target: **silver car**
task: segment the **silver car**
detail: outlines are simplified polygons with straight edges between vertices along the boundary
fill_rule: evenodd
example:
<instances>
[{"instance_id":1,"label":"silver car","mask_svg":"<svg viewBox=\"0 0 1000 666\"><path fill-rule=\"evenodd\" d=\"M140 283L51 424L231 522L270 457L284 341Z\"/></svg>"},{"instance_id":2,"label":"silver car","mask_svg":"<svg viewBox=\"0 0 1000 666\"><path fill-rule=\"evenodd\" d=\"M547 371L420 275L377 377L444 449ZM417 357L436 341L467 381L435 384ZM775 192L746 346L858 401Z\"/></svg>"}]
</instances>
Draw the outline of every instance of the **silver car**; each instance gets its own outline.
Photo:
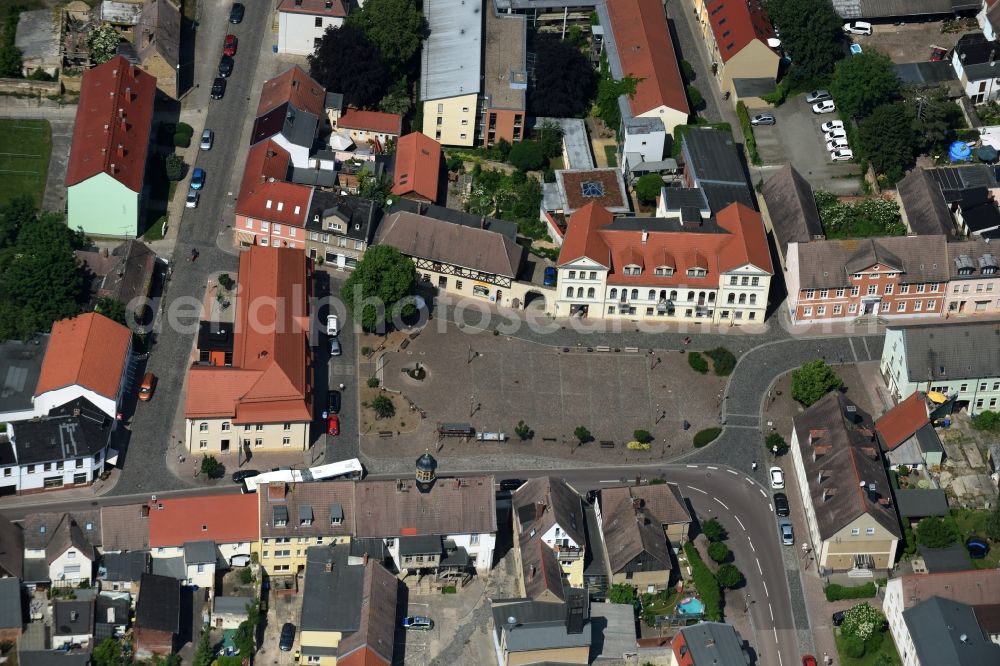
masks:
<instances>
[{"instance_id":1,"label":"silver car","mask_svg":"<svg viewBox=\"0 0 1000 666\"><path fill-rule=\"evenodd\" d=\"M763 114L758 114L751 117L750 122L752 126L775 125L776 121L775 117L770 113L761 113Z\"/></svg>"},{"instance_id":2,"label":"silver car","mask_svg":"<svg viewBox=\"0 0 1000 666\"><path fill-rule=\"evenodd\" d=\"M822 89L817 89L806 94L806 102L809 104L813 104L824 101L831 100L832 96L829 91Z\"/></svg>"},{"instance_id":3,"label":"silver car","mask_svg":"<svg viewBox=\"0 0 1000 666\"><path fill-rule=\"evenodd\" d=\"M782 520L778 522L779 531L783 545L788 546L794 545L794 541L793 530L791 522L787 520Z\"/></svg>"},{"instance_id":4,"label":"silver car","mask_svg":"<svg viewBox=\"0 0 1000 666\"><path fill-rule=\"evenodd\" d=\"M202 150L211 150L214 142L214 134L213 130L209 129L205 129L201 135L200 148Z\"/></svg>"},{"instance_id":5,"label":"silver car","mask_svg":"<svg viewBox=\"0 0 1000 666\"><path fill-rule=\"evenodd\" d=\"M185 206L187 208L197 208L199 201L200 192L196 189L192 188L188 192L186 197Z\"/></svg>"}]
</instances>

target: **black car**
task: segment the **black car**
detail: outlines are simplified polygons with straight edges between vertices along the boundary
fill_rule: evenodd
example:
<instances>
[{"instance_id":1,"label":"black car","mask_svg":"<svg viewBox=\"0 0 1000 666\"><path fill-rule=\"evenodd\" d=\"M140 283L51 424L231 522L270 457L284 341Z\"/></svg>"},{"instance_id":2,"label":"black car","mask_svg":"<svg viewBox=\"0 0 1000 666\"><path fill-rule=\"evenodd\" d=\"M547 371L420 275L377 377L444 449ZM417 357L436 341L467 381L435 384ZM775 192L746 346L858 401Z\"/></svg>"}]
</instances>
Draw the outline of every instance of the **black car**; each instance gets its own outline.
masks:
<instances>
[{"instance_id":1,"label":"black car","mask_svg":"<svg viewBox=\"0 0 1000 666\"><path fill-rule=\"evenodd\" d=\"M241 483L245 479L259 475L261 471L250 469L236 471L232 474L232 478L233 482L237 483Z\"/></svg>"},{"instance_id":2,"label":"black car","mask_svg":"<svg viewBox=\"0 0 1000 666\"><path fill-rule=\"evenodd\" d=\"M232 73L234 66L234 60L231 56L223 55L220 60L219 67L219 77L228 78Z\"/></svg>"},{"instance_id":3,"label":"black car","mask_svg":"<svg viewBox=\"0 0 1000 666\"><path fill-rule=\"evenodd\" d=\"M226 90L226 79L220 77L214 80L211 90L211 98L217 100L223 98Z\"/></svg>"},{"instance_id":4,"label":"black car","mask_svg":"<svg viewBox=\"0 0 1000 666\"><path fill-rule=\"evenodd\" d=\"M294 641L296 627L291 623L285 623L282 627L280 635L279 648L282 651L291 651Z\"/></svg>"},{"instance_id":5,"label":"black car","mask_svg":"<svg viewBox=\"0 0 1000 666\"><path fill-rule=\"evenodd\" d=\"M238 24L242 22L245 12L245 6L241 3L234 3L230 11L229 22L233 24Z\"/></svg>"},{"instance_id":6,"label":"black car","mask_svg":"<svg viewBox=\"0 0 1000 666\"><path fill-rule=\"evenodd\" d=\"M341 406L341 393L337 390L328 390L328 412L331 414L339 414Z\"/></svg>"},{"instance_id":7,"label":"black car","mask_svg":"<svg viewBox=\"0 0 1000 666\"><path fill-rule=\"evenodd\" d=\"M773 498L776 516L785 517L789 516L790 512L787 496L783 493L775 493Z\"/></svg>"},{"instance_id":8,"label":"black car","mask_svg":"<svg viewBox=\"0 0 1000 666\"><path fill-rule=\"evenodd\" d=\"M832 614L832 622L834 626L839 626L843 623L845 614L844 611L838 611Z\"/></svg>"},{"instance_id":9,"label":"black car","mask_svg":"<svg viewBox=\"0 0 1000 666\"><path fill-rule=\"evenodd\" d=\"M522 486L526 481L522 479L504 479L499 482L499 489L502 491L512 491L516 490Z\"/></svg>"}]
</instances>

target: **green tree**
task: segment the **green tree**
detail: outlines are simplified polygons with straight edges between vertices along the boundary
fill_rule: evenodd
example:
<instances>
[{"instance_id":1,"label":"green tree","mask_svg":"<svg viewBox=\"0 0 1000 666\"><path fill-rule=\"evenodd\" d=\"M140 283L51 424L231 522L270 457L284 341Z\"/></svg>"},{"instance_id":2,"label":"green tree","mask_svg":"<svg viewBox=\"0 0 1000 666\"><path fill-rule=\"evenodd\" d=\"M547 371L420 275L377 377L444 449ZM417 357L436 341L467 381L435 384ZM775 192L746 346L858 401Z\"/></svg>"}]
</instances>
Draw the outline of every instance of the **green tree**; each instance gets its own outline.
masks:
<instances>
[{"instance_id":1,"label":"green tree","mask_svg":"<svg viewBox=\"0 0 1000 666\"><path fill-rule=\"evenodd\" d=\"M683 80L686 84L691 82L696 78L696 74L692 65L686 60L681 60L679 64Z\"/></svg>"},{"instance_id":2,"label":"green tree","mask_svg":"<svg viewBox=\"0 0 1000 666\"><path fill-rule=\"evenodd\" d=\"M866 118L861 122L858 137L858 142L861 154L869 160L877 173L882 174L892 183L897 182L914 161L919 142L910 119L903 104L896 103L879 106Z\"/></svg>"},{"instance_id":3,"label":"green tree","mask_svg":"<svg viewBox=\"0 0 1000 666\"><path fill-rule=\"evenodd\" d=\"M927 87L906 86L903 92L908 113L912 117L914 131L919 140L921 152L936 154L946 151L950 141L954 140L956 129L965 127L964 116L958 104L948 97L947 91L943 86Z\"/></svg>"},{"instance_id":4,"label":"green tree","mask_svg":"<svg viewBox=\"0 0 1000 666\"><path fill-rule=\"evenodd\" d=\"M721 564L729 560L731 556L731 552L727 545L720 541L712 541L708 547L708 553L710 558L717 563Z\"/></svg>"},{"instance_id":5,"label":"green tree","mask_svg":"<svg viewBox=\"0 0 1000 666\"><path fill-rule=\"evenodd\" d=\"M0 44L0 76L7 78L17 78L23 75L23 67L22 52L13 44L4 39Z\"/></svg>"},{"instance_id":6,"label":"green tree","mask_svg":"<svg viewBox=\"0 0 1000 666\"><path fill-rule=\"evenodd\" d=\"M845 611L841 631L843 635L855 637L862 641L867 641L873 634L881 632L885 619L883 613L868 602L862 602Z\"/></svg>"},{"instance_id":7,"label":"green tree","mask_svg":"<svg viewBox=\"0 0 1000 666\"><path fill-rule=\"evenodd\" d=\"M543 166L545 162L545 158L541 146L538 142L531 140L523 140L513 144L508 155L508 161L520 170L525 171L537 170Z\"/></svg>"},{"instance_id":8,"label":"green tree","mask_svg":"<svg viewBox=\"0 0 1000 666\"><path fill-rule=\"evenodd\" d=\"M116 322L126 326L128 325L125 305L120 301L114 298L108 296L104 296L97 299L94 307L94 311Z\"/></svg>"},{"instance_id":9,"label":"green tree","mask_svg":"<svg viewBox=\"0 0 1000 666\"><path fill-rule=\"evenodd\" d=\"M531 114L538 116L561 117L580 117L586 114L596 91L596 74L587 56L570 42L561 40L556 35L541 33L535 37L533 50L536 61L532 91L528 98Z\"/></svg>"},{"instance_id":10,"label":"green tree","mask_svg":"<svg viewBox=\"0 0 1000 666\"><path fill-rule=\"evenodd\" d=\"M87 38L87 45L91 60L96 64L101 64L113 58L117 53L118 46L120 41L120 35L114 27L109 24L102 24L90 33Z\"/></svg>"},{"instance_id":11,"label":"green tree","mask_svg":"<svg viewBox=\"0 0 1000 666\"><path fill-rule=\"evenodd\" d=\"M998 496L990 513L987 517L984 526L985 531L988 538L995 542L1000 541L1000 493Z\"/></svg>"},{"instance_id":12,"label":"green tree","mask_svg":"<svg viewBox=\"0 0 1000 666\"><path fill-rule=\"evenodd\" d=\"M404 76L394 83L389 89L385 96L379 101L378 106L380 111L404 116L411 110L413 103L410 92L408 77Z\"/></svg>"},{"instance_id":13,"label":"green tree","mask_svg":"<svg viewBox=\"0 0 1000 666\"><path fill-rule=\"evenodd\" d=\"M776 452L776 455L783 455L788 452L789 445L781 434L775 432L769 434L765 439L765 448L770 452Z\"/></svg>"},{"instance_id":14,"label":"green tree","mask_svg":"<svg viewBox=\"0 0 1000 666\"><path fill-rule=\"evenodd\" d=\"M806 406L810 406L831 391L841 389L843 382L831 367L824 360L817 360L806 363L792 373L792 381L791 392L793 398Z\"/></svg>"},{"instance_id":15,"label":"green tree","mask_svg":"<svg viewBox=\"0 0 1000 666\"><path fill-rule=\"evenodd\" d=\"M578 441L581 445L593 440L592 434L586 427L582 426L577 426L574 431L574 436Z\"/></svg>"},{"instance_id":16,"label":"green tree","mask_svg":"<svg viewBox=\"0 0 1000 666\"><path fill-rule=\"evenodd\" d=\"M600 76L597 87L596 100L596 114L612 131L617 131L621 123L620 110L618 104L618 98L623 95L627 95L630 99L634 97L639 79L629 75L617 81L613 78L606 56L602 54Z\"/></svg>"},{"instance_id":17,"label":"green tree","mask_svg":"<svg viewBox=\"0 0 1000 666\"><path fill-rule=\"evenodd\" d=\"M563 131L560 125L550 120L545 120L541 125L534 130L534 137L538 142L542 149L543 155L548 159L553 159L562 155L563 145Z\"/></svg>"},{"instance_id":18,"label":"green tree","mask_svg":"<svg viewBox=\"0 0 1000 666\"><path fill-rule=\"evenodd\" d=\"M862 118L870 115L875 108L893 101L900 93L900 82L893 63L889 57L875 50L866 50L864 53L840 60L836 65L830 85L830 90L843 117Z\"/></svg>"},{"instance_id":19,"label":"green tree","mask_svg":"<svg viewBox=\"0 0 1000 666\"><path fill-rule=\"evenodd\" d=\"M38 217L38 209L34 199L29 195L23 194L14 197L0 208L0 250L13 245L16 241L21 228L36 221Z\"/></svg>"},{"instance_id":20,"label":"green tree","mask_svg":"<svg viewBox=\"0 0 1000 666\"><path fill-rule=\"evenodd\" d=\"M206 626L203 630L195 649L195 653L193 659L194 666L211 666L215 656L213 648L209 629Z\"/></svg>"},{"instance_id":21,"label":"green tree","mask_svg":"<svg viewBox=\"0 0 1000 666\"><path fill-rule=\"evenodd\" d=\"M534 431L522 420L520 420L514 429L516 434L521 441L526 441L532 439L534 435Z\"/></svg>"},{"instance_id":22,"label":"green tree","mask_svg":"<svg viewBox=\"0 0 1000 666\"><path fill-rule=\"evenodd\" d=\"M390 245L378 245L368 249L341 289L341 296L355 321L359 322L365 332L384 332L392 322L391 318L397 311L404 317L411 317L415 312L415 305L411 299L403 300L415 294L416 274L414 263Z\"/></svg>"},{"instance_id":23,"label":"green tree","mask_svg":"<svg viewBox=\"0 0 1000 666\"><path fill-rule=\"evenodd\" d=\"M377 175L368 171L364 171L359 178L359 197L375 201L380 207L384 207L391 191L392 185L391 181L383 175Z\"/></svg>"},{"instance_id":24,"label":"green tree","mask_svg":"<svg viewBox=\"0 0 1000 666\"><path fill-rule=\"evenodd\" d=\"M176 153L172 153L166 156L164 164L166 177L171 181L178 181L183 178L186 166L182 156Z\"/></svg>"},{"instance_id":25,"label":"green tree","mask_svg":"<svg viewBox=\"0 0 1000 666\"><path fill-rule=\"evenodd\" d=\"M633 604L635 600L635 588L630 585L622 583L615 583L608 588L607 599L609 603L618 604Z\"/></svg>"},{"instance_id":26,"label":"green tree","mask_svg":"<svg viewBox=\"0 0 1000 666\"><path fill-rule=\"evenodd\" d=\"M691 110L694 111L701 110L705 104L703 95L697 87L689 84L686 87L687 96L690 103Z\"/></svg>"},{"instance_id":27,"label":"green tree","mask_svg":"<svg viewBox=\"0 0 1000 666\"><path fill-rule=\"evenodd\" d=\"M380 394L371 400L371 406L375 414L377 419L390 418L395 415L395 406L391 398L384 394Z\"/></svg>"},{"instance_id":28,"label":"green tree","mask_svg":"<svg viewBox=\"0 0 1000 666\"><path fill-rule=\"evenodd\" d=\"M654 173L649 173L641 176L637 179L634 186L636 194L640 202L647 204L654 204L659 195L664 184L661 175Z\"/></svg>"},{"instance_id":29,"label":"green tree","mask_svg":"<svg viewBox=\"0 0 1000 666\"><path fill-rule=\"evenodd\" d=\"M692 369L701 374L706 374L709 368L708 363L699 352L690 352L687 356L688 364Z\"/></svg>"},{"instance_id":30,"label":"green tree","mask_svg":"<svg viewBox=\"0 0 1000 666\"><path fill-rule=\"evenodd\" d=\"M225 466L217 460L213 455L204 455L200 467L200 472L211 479L220 478L225 474Z\"/></svg>"},{"instance_id":31,"label":"green tree","mask_svg":"<svg viewBox=\"0 0 1000 666\"><path fill-rule=\"evenodd\" d=\"M701 524L701 532L712 542L720 542L726 539L728 535L726 530L717 519L712 518L705 521Z\"/></svg>"},{"instance_id":32,"label":"green tree","mask_svg":"<svg viewBox=\"0 0 1000 666\"><path fill-rule=\"evenodd\" d=\"M122 656L121 643L114 638L108 637L95 646L92 652L91 656L94 666L121 666L122 662Z\"/></svg>"},{"instance_id":33,"label":"green tree","mask_svg":"<svg viewBox=\"0 0 1000 666\"><path fill-rule=\"evenodd\" d=\"M727 589L733 589L743 584L745 579L743 574L734 564L722 564L717 571L716 576L719 585Z\"/></svg>"},{"instance_id":34,"label":"green tree","mask_svg":"<svg viewBox=\"0 0 1000 666\"><path fill-rule=\"evenodd\" d=\"M953 520L934 516L921 519L917 525L916 532L917 543L932 548L940 548L947 547L959 539L959 533L957 527Z\"/></svg>"},{"instance_id":35,"label":"green tree","mask_svg":"<svg viewBox=\"0 0 1000 666\"><path fill-rule=\"evenodd\" d=\"M972 420L973 426L976 430L991 432L1000 431L1000 412L989 410L983 410L975 415Z\"/></svg>"},{"instance_id":36,"label":"green tree","mask_svg":"<svg viewBox=\"0 0 1000 666\"><path fill-rule=\"evenodd\" d=\"M652 434L648 431L643 429L638 429L633 432L633 439L638 442L647 443L652 442L654 438Z\"/></svg>"},{"instance_id":37,"label":"green tree","mask_svg":"<svg viewBox=\"0 0 1000 666\"><path fill-rule=\"evenodd\" d=\"M366 0L361 8L351 12L347 20L347 25L361 31L376 49L393 77L397 77L406 71L413 58L420 48L422 40L426 31L423 17L414 0Z\"/></svg>"},{"instance_id":38,"label":"green tree","mask_svg":"<svg viewBox=\"0 0 1000 666\"><path fill-rule=\"evenodd\" d=\"M844 57L842 19L834 10L829 0L767 0L766 5L767 12L773 24L780 26L782 49L793 56L792 64L787 75L795 85L811 85L821 81L832 73L836 62Z\"/></svg>"},{"instance_id":39,"label":"green tree","mask_svg":"<svg viewBox=\"0 0 1000 666\"><path fill-rule=\"evenodd\" d=\"M362 108L368 108L378 103L387 94L390 81L387 69L377 48L368 38L363 31L353 25L344 25L338 28L328 27L315 50L308 58L310 73L325 89L342 93L346 104Z\"/></svg>"}]
</instances>

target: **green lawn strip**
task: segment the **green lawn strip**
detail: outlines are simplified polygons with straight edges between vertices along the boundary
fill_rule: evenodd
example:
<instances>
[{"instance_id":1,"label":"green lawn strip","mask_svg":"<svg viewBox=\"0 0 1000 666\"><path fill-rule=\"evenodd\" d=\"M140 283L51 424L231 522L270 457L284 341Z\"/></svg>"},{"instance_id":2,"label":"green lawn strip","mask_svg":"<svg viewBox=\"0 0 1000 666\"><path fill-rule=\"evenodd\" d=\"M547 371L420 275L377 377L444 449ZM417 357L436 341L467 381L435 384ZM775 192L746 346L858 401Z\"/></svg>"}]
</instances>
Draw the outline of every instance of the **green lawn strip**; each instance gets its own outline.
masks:
<instances>
[{"instance_id":1,"label":"green lawn strip","mask_svg":"<svg viewBox=\"0 0 1000 666\"><path fill-rule=\"evenodd\" d=\"M51 148L51 128L48 120L0 119L0 205L21 194L29 194L41 206L46 184Z\"/></svg>"}]
</instances>

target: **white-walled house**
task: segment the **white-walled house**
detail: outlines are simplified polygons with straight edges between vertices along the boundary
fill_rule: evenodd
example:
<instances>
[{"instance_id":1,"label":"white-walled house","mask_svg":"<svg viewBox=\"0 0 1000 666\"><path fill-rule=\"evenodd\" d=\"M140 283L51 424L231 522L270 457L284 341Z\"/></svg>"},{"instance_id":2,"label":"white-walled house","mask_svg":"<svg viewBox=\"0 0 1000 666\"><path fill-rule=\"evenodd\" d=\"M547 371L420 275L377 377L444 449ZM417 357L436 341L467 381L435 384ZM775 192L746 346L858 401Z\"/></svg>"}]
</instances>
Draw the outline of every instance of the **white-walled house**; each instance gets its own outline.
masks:
<instances>
[{"instance_id":1,"label":"white-walled house","mask_svg":"<svg viewBox=\"0 0 1000 666\"><path fill-rule=\"evenodd\" d=\"M348 4L343 0L281 0L278 5L278 52L297 55L309 55L313 53L327 29L342 27L349 12Z\"/></svg>"},{"instance_id":2,"label":"white-walled house","mask_svg":"<svg viewBox=\"0 0 1000 666\"><path fill-rule=\"evenodd\" d=\"M52 605L53 622L52 627L52 648L56 650L67 649L72 646L88 646L92 644L94 637L94 610L95 602L93 598L72 600L54 599Z\"/></svg>"},{"instance_id":3,"label":"white-walled house","mask_svg":"<svg viewBox=\"0 0 1000 666\"><path fill-rule=\"evenodd\" d=\"M77 514L37 514L24 521L24 580L27 585L50 584L57 586L77 586L82 581L93 581L96 556L94 541L99 541L99 512L81 512Z\"/></svg>"},{"instance_id":4,"label":"white-walled house","mask_svg":"<svg viewBox=\"0 0 1000 666\"><path fill-rule=\"evenodd\" d=\"M952 51L951 64L956 76L959 80L966 95L976 104L982 103L997 99L1000 94L1000 73L994 65L1000 53L1000 46L994 41L989 41L983 33L976 32L963 34Z\"/></svg>"}]
</instances>

